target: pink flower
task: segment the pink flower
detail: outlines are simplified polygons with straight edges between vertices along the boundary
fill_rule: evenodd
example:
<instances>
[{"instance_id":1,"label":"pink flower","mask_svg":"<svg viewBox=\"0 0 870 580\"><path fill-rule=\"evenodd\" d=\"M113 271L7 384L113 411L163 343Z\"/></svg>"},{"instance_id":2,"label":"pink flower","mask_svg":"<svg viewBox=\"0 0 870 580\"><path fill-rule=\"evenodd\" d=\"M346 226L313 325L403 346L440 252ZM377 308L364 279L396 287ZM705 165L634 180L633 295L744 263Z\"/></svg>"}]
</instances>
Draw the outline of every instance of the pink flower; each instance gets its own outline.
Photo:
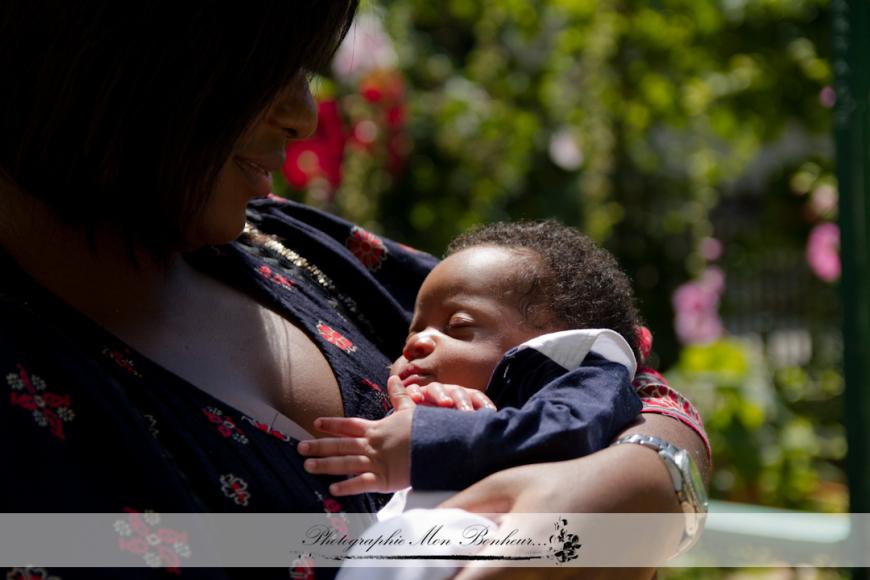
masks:
<instances>
[{"instance_id":1,"label":"pink flower","mask_svg":"<svg viewBox=\"0 0 870 580\"><path fill-rule=\"evenodd\" d=\"M825 282L833 282L839 278L841 271L841 264L839 255L840 233L837 225L830 223L823 223L818 225L811 231L806 248L806 259L813 273Z\"/></svg>"},{"instance_id":2,"label":"pink flower","mask_svg":"<svg viewBox=\"0 0 870 580\"><path fill-rule=\"evenodd\" d=\"M715 238L707 237L702 240L700 246L700 255L710 262L717 260L722 255L723 249L722 242Z\"/></svg>"},{"instance_id":3,"label":"pink flower","mask_svg":"<svg viewBox=\"0 0 870 580\"><path fill-rule=\"evenodd\" d=\"M384 29L382 21L377 15L370 13L361 13L355 18L354 25L345 38L335 55L332 64L333 72L338 79L345 82L352 82L373 70L392 69L398 65L398 55L389 36Z\"/></svg>"},{"instance_id":4,"label":"pink flower","mask_svg":"<svg viewBox=\"0 0 870 580\"><path fill-rule=\"evenodd\" d=\"M822 106L826 108L831 108L835 105L836 101L836 94L834 89L830 86L826 86L821 89L819 96L819 101Z\"/></svg>"},{"instance_id":5,"label":"pink flower","mask_svg":"<svg viewBox=\"0 0 870 580\"><path fill-rule=\"evenodd\" d=\"M680 341L684 344L704 343L712 341L720 337L725 331L718 314L719 303L724 287L725 276L721 269L714 267L706 268L699 280L691 281L678 287L674 293L672 300L675 316L675 330Z\"/></svg>"}]
</instances>

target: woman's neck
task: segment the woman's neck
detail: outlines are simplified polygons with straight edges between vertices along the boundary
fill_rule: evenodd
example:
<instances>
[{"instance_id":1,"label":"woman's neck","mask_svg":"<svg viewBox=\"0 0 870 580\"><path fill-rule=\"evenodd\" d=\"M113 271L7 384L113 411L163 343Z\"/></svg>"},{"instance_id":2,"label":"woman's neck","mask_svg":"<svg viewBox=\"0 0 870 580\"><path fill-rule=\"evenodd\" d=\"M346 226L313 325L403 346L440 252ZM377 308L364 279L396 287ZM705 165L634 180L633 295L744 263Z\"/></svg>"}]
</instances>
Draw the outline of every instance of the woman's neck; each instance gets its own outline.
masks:
<instances>
[{"instance_id":1,"label":"woman's neck","mask_svg":"<svg viewBox=\"0 0 870 580\"><path fill-rule=\"evenodd\" d=\"M85 228L66 223L42 201L4 187L0 192L0 245L35 281L70 305L96 321L108 326L136 324L163 315L167 307L175 302L172 297L177 297L185 277L192 275L191 269L178 253L160 261L139 246L131 245L120 230L107 227L94 227L90 236Z\"/></svg>"}]
</instances>

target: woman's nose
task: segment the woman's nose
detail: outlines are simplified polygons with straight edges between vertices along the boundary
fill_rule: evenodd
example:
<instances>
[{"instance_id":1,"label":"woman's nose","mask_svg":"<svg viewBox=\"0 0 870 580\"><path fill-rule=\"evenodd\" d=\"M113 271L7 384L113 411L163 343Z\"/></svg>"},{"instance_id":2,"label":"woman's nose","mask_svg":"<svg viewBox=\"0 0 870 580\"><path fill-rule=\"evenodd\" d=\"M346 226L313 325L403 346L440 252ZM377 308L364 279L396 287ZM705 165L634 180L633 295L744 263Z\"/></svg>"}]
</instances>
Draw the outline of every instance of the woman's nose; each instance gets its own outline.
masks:
<instances>
[{"instance_id":1,"label":"woman's nose","mask_svg":"<svg viewBox=\"0 0 870 580\"><path fill-rule=\"evenodd\" d=\"M312 135L317 126L317 105L310 91L308 79L304 71L300 71L287 87L281 92L274 103L270 112L271 121L286 133L288 139L293 140L304 139Z\"/></svg>"},{"instance_id":2,"label":"woman's nose","mask_svg":"<svg viewBox=\"0 0 870 580\"><path fill-rule=\"evenodd\" d=\"M403 356L410 361L417 359L423 358L432 353L435 347L435 343L431 334L425 333L418 333L409 338L406 343L405 347L403 351Z\"/></svg>"}]
</instances>

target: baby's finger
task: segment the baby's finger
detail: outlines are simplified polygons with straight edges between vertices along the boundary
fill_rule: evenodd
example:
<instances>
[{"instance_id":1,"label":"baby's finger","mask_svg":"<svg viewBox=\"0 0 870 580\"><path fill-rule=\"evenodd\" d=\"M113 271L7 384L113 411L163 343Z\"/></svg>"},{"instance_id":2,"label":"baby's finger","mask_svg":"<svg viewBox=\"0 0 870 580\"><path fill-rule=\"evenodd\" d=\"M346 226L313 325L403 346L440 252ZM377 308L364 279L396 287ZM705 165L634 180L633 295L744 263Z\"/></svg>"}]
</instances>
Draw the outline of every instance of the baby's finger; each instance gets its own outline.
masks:
<instances>
[{"instance_id":1,"label":"baby's finger","mask_svg":"<svg viewBox=\"0 0 870 580\"><path fill-rule=\"evenodd\" d=\"M470 394L472 405L475 410L488 409L497 410L497 408L491 400L483 393L479 391L475 391Z\"/></svg>"},{"instance_id":2,"label":"baby's finger","mask_svg":"<svg viewBox=\"0 0 870 580\"><path fill-rule=\"evenodd\" d=\"M427 399L431 404L444 407L453 407L454 405L453 399L447 395L444 387L441 383L434 382L422 387L422 389L426 395Z\"/></svg>"},{"instance_id":3,"label":"baby's finger","mask_svg":"<svg viewBox=\"0 0 870 580\"><path fill-rule=\"evenodd\" d=\"M405 387L407 393L416 404L420 404L425 402L425 397L418 385L413 384Z\"/></svg>"},{"instance_id":4,"label":"baby's finger","mask_svg":"<svg viewBox=\"0 0 870 580\"><path fill-rule=\"evenodd\" d=\"M334 417L322 417L314 420L314 425L317 430L326 433L343 436L352 437L360 437L364 436L371 422L364 419L356 418Z\"/></svg>"},{"instance_id":5,"label":"baby's finger","mask_svg":"<svg viewBox=\"0 0 870 580\"><path fill-rule=\"evenodd\" d=\"M350 479L332 484L329 488L330 493L334 496L339 496L354 495L363 493L383 491L383 483L381 477L374 473L370 472L366 472Z\"/></svg>"},{"instance_id":6,"label":"baby's finger","mask_svg":"<svg viewBox=\"0 0 870 580\"><path fill-rule=\"evenodd\" d=\"M367 455L370 449L367 439L363 438L325 438L300 442L297 448L300 454L306 456L320 457L335 456L360 455Z\"/></svg>"},{"instance_id":7,"label":"baby's finger","mask_svg":"<svg viewBox=\"0 0 870 580\"><path fill-rule=\"evenodd\" d=\"M306 459L303 465L306 471L313 474L336 475L355 475L367 472L372 470L374 465L371 459L366 456L344 456L340 457L329 457L314 459Z\"/></svg>"},{"instance_id":8,"label":"baby's finger","mask_svg":"<svg viewBox=\"0 0 870 580\"><path fill-rule=\"evenodd\" d=\"M464 411L474 411L469 393L464 389L460 387L451 387L447 386L446 390L453 403L453 405L456 409Z\"/></svg>"},{"instance_id":9,"label":"baby's finger","mask_svg":"<svg viewBox=\"0 0 870 580\"><path fill-rule=\"evenodd\" d=\"M388 395L395 411L400 411L409 409L413 409L416 405L414 401L408 395L404 386L398 376L394 375L389 378L387 383Z\"/></svg>"}]
</instances>

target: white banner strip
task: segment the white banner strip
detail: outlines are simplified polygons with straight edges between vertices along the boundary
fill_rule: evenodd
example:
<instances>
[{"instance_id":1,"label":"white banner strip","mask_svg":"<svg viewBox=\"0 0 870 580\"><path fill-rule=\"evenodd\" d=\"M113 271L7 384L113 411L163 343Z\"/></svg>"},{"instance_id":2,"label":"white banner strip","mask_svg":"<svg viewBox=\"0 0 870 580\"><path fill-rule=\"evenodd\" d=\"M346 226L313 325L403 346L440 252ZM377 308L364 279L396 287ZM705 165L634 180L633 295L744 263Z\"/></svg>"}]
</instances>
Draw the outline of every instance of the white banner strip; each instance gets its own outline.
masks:
<instances>
[{"instance_id":1,"label":"white banner strip","mask_svg":"<svg viewBox=\"0 0 870 580\"><path fill-rule=\"evenodd\" d=\"M0 565L5 567L28 566L59 567L285 567L289 566L402 567L478 565L519 566L599 566L610 567L687 566L710 567L774 566L870 567L870 514L710 513L704 533L694 548L676 559L668 560L678 542L683 526L682 514L515 514L486 516L453 510L412 510L399 517L376 523L370 514L175 514L139 513L101 514L0 514ZM354 576L343 571L342 578Z\"/></svg>"}]
</instances>

